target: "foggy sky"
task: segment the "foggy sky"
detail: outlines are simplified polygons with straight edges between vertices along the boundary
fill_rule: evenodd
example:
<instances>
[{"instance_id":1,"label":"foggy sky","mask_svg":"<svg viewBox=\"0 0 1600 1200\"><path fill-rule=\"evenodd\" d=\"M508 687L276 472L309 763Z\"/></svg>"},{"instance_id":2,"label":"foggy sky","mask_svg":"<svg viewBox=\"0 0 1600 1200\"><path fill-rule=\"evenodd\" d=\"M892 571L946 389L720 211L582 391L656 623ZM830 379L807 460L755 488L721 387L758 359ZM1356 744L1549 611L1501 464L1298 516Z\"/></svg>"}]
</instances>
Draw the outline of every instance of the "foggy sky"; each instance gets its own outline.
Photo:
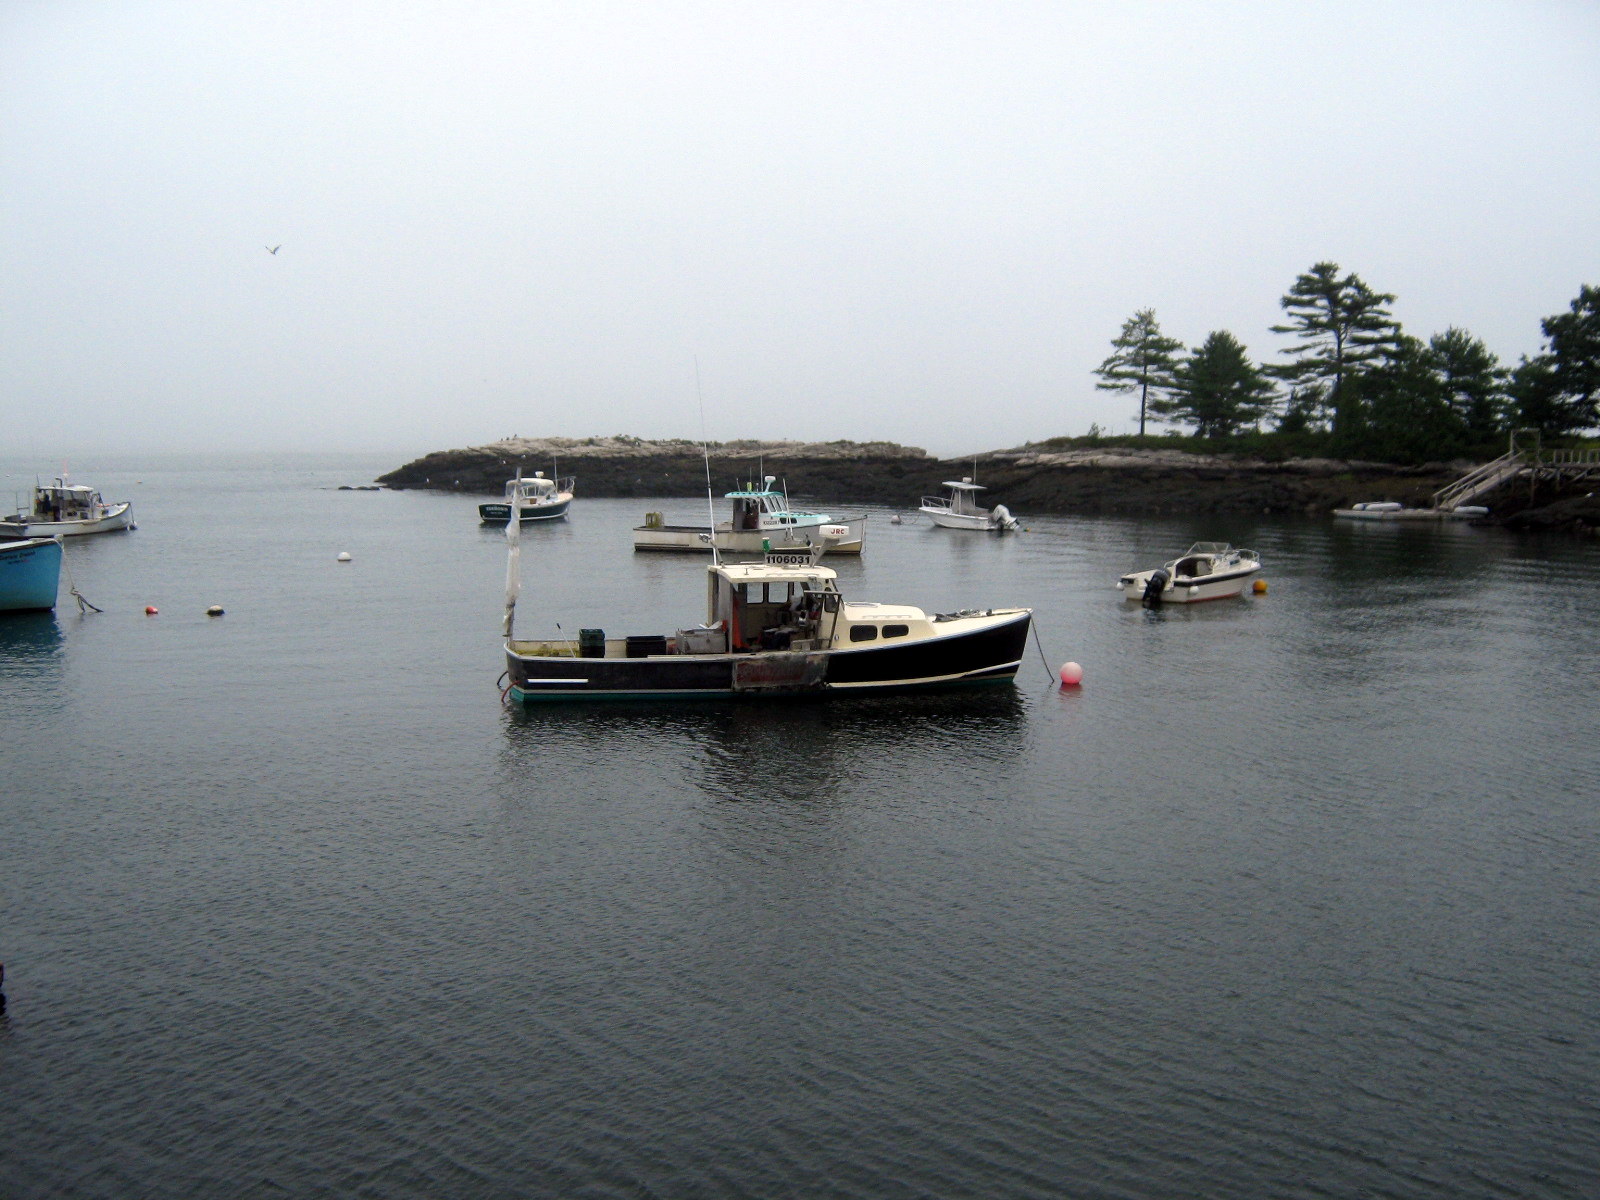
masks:
<instances>
[{"instance_id":1,"label":"foggy sky","mask_svg":"<svg viewBox=\"0 0 1600 1200\"><path fill-rule=\"evenodd\" d=\"M886 439L951 454L1136 423L1137 401L1094 390L1093 372L1125 318L1144 306L1189 347L1227 328L1260 360L1281 360L1278 299L1313 262L1330 259L1398 298L1393 312L1413 336L1465 327L1510 364L1541 349L1539 325L1600 275L1600 6L1583 0L1503 3L404 3L8 0L0 6L0 452L54 457L87 450L350 449L415 454L520 435L700 437L696 371L710 438Z\"/></svg>"}]
</instances>

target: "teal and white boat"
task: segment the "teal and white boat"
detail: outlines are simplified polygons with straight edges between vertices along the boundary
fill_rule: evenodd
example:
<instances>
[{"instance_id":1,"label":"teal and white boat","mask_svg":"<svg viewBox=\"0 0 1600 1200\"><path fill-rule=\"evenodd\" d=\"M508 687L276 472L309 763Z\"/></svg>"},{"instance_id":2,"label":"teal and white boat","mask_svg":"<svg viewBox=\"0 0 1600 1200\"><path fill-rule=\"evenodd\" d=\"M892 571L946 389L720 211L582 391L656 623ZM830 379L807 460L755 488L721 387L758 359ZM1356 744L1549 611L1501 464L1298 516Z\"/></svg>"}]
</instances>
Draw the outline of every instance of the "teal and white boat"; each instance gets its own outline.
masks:
<instances>
[{"instance_id":1,"label":"teal and white boat","mask_svg":"<svg viewBox=\"0 0 1600 1200\"><path fill-rule=\"evenodd\" d=\"M0 612L49 610L55 608L64 546L58 537L0 540Z\"/></svg>"},{"instance_id":2,"label":"teal and white boat","mask_svg":"<svg viewBox=\"0 0 1600 1200\"><path fill-rule=\"evenodd\" d=\"M806 552L817 546L832 555L862 554L867 516L835 518L828 514L791 509L786 493L775 489L776 476L766 476L760 489L751 485L724 495L732 504L732 518L714 526L665 524L659 512L646 513L645 524L633 530L634 549L703 552L713 549L724 555L759 557L768 552Z\"/></svg>"}]
</instances>

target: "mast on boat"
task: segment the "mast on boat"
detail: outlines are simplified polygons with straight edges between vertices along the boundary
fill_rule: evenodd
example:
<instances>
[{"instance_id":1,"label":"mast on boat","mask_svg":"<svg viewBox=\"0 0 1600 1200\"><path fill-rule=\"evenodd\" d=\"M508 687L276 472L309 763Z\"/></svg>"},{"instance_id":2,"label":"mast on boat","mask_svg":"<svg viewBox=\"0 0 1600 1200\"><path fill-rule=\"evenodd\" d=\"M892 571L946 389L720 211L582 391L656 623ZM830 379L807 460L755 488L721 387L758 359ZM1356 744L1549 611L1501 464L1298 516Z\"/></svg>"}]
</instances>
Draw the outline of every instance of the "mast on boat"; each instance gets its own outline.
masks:
<instances>
[{"instance_id":1,"label":"mast on boat","mask_svg":"<svg viewBox=\"0 0 1600 1200\"><path fill-rule=\"evenodd\" d=\"M519 464L513 487L506 533L508 548L505 606L503 626L503 635L509 642L512 638L515 609L520 587L520 516L522 508L522 495L520 485L523 470Z\"/></svg>"}]
</instances>

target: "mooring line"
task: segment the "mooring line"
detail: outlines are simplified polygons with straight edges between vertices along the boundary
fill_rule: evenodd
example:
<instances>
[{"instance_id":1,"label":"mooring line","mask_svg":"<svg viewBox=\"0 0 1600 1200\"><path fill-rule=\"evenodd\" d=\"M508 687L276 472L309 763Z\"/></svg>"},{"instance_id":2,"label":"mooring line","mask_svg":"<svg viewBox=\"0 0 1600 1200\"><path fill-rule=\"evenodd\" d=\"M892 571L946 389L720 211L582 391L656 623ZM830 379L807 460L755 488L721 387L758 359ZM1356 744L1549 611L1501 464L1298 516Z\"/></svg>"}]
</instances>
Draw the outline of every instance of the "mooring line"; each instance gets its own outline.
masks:
<instances>
[{"instance_id":1,"label":"mooring line","mask_svg":"<svg viewBox=\"0 0 1600 1200\"><path fill-rule=\"evenodd\" d=\"M1038 631L1036 621L1030 619L1030 629L1033 634L1035 644L1041 658L1041 662L1049 677L1054 681L1056 676L1043 650L1042 643Z\"/></svg>"}]
</instances>

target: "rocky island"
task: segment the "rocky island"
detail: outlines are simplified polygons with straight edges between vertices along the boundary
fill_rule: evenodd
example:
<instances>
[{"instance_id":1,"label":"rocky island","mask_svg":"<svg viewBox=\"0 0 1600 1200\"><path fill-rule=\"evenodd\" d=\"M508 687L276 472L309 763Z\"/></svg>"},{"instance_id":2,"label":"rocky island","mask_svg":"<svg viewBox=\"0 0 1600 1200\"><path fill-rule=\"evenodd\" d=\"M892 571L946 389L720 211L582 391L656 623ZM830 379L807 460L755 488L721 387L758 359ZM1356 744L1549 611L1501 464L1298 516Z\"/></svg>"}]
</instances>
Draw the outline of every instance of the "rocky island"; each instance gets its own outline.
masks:
<instances>
[{"instance_id":1,"label":"rocky island","mask_svg":"<svg viewBox=\"0 0 1600 1200\"><path fill-rule=\"evenodd\" d=\"M1361 501L1393 500L1410 507L1428 507L1434 491L1460 476L1472 463L1435 463L1415 467L1320 458L1277 461L1188 452L1182 449L1083 445L1081 440L1047 442L941 460L918 448L883 442L728 441L708 445L713 490L719 495L769 474L786 481L794 497L835 505L864 502L909 510L945 480L973 476L986 487L985 502L1002 503L1017 513L1165 515L1196 513L1320 516ZM651 440L620 436L585 438L509 438L483 446L432 452L378 478L383 486L498 495L517 470L577 475L581 497L701 497L706 491L706 465L699 443L681 439ZM1530 508L1527 496L1508 496L1495 510L1502 515ZM1564 525L1577 515L1563 511ZM1541 496L1541 505L1559 497Z\"/></svg>"}]
</instances>

